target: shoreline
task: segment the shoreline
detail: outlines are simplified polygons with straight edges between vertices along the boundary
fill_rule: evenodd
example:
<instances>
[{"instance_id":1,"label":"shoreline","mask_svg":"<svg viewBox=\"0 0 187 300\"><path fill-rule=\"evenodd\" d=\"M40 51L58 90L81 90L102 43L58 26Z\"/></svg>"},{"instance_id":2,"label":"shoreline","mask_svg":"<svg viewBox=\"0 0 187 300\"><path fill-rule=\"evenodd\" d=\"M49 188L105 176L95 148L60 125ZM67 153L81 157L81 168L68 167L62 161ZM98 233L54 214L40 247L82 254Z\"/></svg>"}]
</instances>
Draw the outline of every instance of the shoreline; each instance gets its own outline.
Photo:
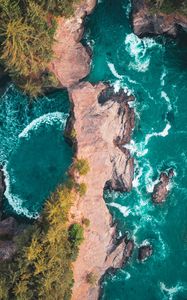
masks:
<instances>
[{"instance_id":1,"label":"shoreline","mask_svg":"<svg viewBox=\"0 0 187 300\"><path fill-rule=\"evenodd\" d=\"M74 139L76 146L74 158L82 158L87 160L90 167L90 171L87 175L79 177L76 173L74 175L77 182L86 184L87 188L86 195L80 199L79 195L70 210L69 224L76 222L81 223L84 218L88 219L90 223L89 227L85 229L84 240L80 247L79 254L73 266L74 282L72 300L90 299L91 300L98 299L100 291L100 280L109 269L121 268L131 255L134 245L133 241L124 238L120 241L116 242L116 228L112 223L112 217L103 198L103 192L106 185L112 189L118 191L130 191L132 187L132 183L134 170L134 161L130 154L129 150L123 148L124 144L129 142L134 125L134 121L135 115L133 110L127 102L135 99L131 96L127 96L122 90L115 94L113 88L101 82L93 85L88 82L78 82L90 73L91 56L86 49L80 42L83 35L83 23L85 16L92 12L96 4L95 0L85 0L75 12L75 16L69 20L60 19L58 25L54 50L56 57L52 63L50 69L59 80L62 87L67 88L72 106L71 116L68 121L66 133L71 139L71 132L74 131L75 135ZM90 285L87 279L89 274L93 274L97 279L95 285ZM66 52L65 58L62 54Z\"/></svg>"}]
</instances>

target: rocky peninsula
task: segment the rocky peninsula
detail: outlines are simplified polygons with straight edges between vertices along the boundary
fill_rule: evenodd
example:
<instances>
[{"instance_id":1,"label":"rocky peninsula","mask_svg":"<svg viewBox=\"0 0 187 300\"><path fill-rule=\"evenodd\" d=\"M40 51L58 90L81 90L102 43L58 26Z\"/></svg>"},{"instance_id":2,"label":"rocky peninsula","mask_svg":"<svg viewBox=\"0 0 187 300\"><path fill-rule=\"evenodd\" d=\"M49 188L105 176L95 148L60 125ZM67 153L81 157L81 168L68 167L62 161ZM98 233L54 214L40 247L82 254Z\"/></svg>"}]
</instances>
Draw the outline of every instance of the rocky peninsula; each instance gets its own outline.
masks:
<instances>
[{"instance_id":1,"label":"rocky peninsula","mask_svg":"<svg viewBox=\"0 0 187 300\"><path fill-rule=\"evenodd\" d=\"M185 31L187 31L187 16L180 11L175 11L170 13L166 13L158 9L154 9L153 4L151 4L146 0L132 0L132 6L133 10L132 15L133 29L135 34L141 37L149 35L156 35L167 34L173 37L176 37L178 33L181 28Z\"/></svg>"},{"instance_id":2,"label":"rocky peninsula","mask_svg":"<svg viewBox=\"0 0 187 300\"><path fill-rule=\"evenodd\" d=\"M72 105L71 116L68 123L67 129L70 135L73 128L75 135L75 139L76 157L87 159L90 167L90 172L82 178L75 174L77 182L82 182L82 179L87 187L86 195L82 198L77 197L77 201L72 205L70 216L70 222L81 222L83 218L89 219L91 225L85 230L84 241L80 247L79 255L73 266L74 278L74 284L72 298L77 300L88 299L97 299L100 291L99 281L108 269L121 267L131 255L134 246L133 242L124 238L120 241L116 242L116 227L113 222L103 197L104 188L109 188L119 191L130 191L132 187L132 183L134 170L134 161L129 152L124 145L129 142L134 125L134 111L129 105L129 101L134 101L133 97L126 94L121 89L118 93L114 93L114 89L110 86L101 82L95 85L88 82L78 82L89 73L91 60L89 52L83 46L80 42L83 34L83 25L84 17L92 12L96 4L96 0L85 0L77 9L73 18L69 19L60 18L58 22L58 27L56 35L56 41L53 48L55 55L54 59L50 65L50 69L60 81L61 86L67 87ZM88 274L93 274L97 278L95 286L91 286L87 279Z\"/></svg>"}]
</instances>

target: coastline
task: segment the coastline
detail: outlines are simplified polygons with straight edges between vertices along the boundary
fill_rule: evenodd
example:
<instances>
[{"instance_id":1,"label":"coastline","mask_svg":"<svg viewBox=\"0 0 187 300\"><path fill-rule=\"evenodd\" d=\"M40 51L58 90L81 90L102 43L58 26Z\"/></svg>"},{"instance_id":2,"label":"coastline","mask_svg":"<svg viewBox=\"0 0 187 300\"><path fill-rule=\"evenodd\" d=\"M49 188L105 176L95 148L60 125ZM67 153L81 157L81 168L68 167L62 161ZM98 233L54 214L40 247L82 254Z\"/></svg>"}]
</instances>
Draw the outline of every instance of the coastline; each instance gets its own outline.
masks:
<instances>
[{"instance_id":1,"label":"coastline","mask_svg":"<svg viewBox=\"0 0 187 300\"><path fill-rule=\"evenodd\" d=\"M100 290L100 280L108 269L114 269L122 267L131 255L134 246L133 241L124 238L117 242L116 239L116 227L112 221L112 217L103 198L103 192L106 185L114 190L121 191L130 191L132 187L132 183L134 170L134 161L128 150L124 148L124 144L129 142L134 125L134 110L129 106L128 101L134 100L132 96L127 96L122 90L116 94L107 84L101 83L94 85L88 82L78 82L90 73L90 64L91 60L90 55L80 42L83 35L83 23L85 16L92 12L96 4L96 0L85 0L75 12L75 16L68 21L63 18L59 19L54 47L55 59L51 62L50 69L60 81L61 86L68 89L70 100L72 104L71 117L67 125L67 134L71 135L72 128L75 133L76 146L75 157L87 159L90 167L90 172L86 175L80 178L74 173L75 178L78 183L84 182L88 188L85 196L81 198L78 196L71 208L69 223L77 222L81 223L83 218L90 220L90 226L85 229L84 240L81 245L78 257L73 265L74 281L72 300L91 299L89 300L98 299ZM95 285L90 285L87 280L87 275L93 273L97 279Z\"/></svg>"},{"instance_id":2,"label":"coastline","mask_svg":"<svg viewBox=\"0 0 187 300\"><path fill-rule=\"evenodd\" d=\"M186 16L179 12L165 13L161 11L151 11L151 7L148 6L145 0L132 0L132 5L133 9L132 14L132 24L134 33L140 37L144 37L148 35L160 35L164 34L168 35L172 37L176 37L178 34L181 28L185 31L187 31L187 16Z\"/></svg>"}]
</instances>

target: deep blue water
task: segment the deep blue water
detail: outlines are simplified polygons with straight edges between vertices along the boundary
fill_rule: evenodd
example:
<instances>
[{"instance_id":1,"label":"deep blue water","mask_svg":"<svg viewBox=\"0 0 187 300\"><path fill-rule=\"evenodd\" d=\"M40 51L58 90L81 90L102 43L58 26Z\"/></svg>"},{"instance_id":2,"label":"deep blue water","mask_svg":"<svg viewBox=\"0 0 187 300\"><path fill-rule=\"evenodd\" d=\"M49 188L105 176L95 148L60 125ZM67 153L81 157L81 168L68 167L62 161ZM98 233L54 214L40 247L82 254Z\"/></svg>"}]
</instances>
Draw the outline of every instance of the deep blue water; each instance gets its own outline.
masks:
<instances>
[{"instance_id":1,"label":"deep blue water","mask_svg":"<svg viewBox=\"0 0 187 300\"><path fill-rule=\"evenodd\" d=\"M124 269L118 271L115 276L109 275L104 279L101 300L144 300L173 299L178 300L187 299L187 179L186 175L187 159L187 59L187 36L183 34L176 41L165 37L149 38L140 39L133 34L131 26L131 6L127 0L102 0L98 5L93 15L88 18L86 26L85 41L93 48L93 57L92 70L88 79L93 82L109 80L117 90L122 87L136 96L134 107L136 112L136 125L131 143L127 145L135 159L135 177L133 183L133 190L128 194L122 194L114 193L105 195L108 206L118 224L119 234L127 234L135 240L136 248L132 258ZM158 177L161 171L167 170L172 167L175 171L175 177L170 186L170 193L165 203L155 207L151 200L151 193L153 189L154 182ZM143 263L137 261L137 249L140 245L149 243L154 247L153 256Z\"/></svg>"}]
</instances>

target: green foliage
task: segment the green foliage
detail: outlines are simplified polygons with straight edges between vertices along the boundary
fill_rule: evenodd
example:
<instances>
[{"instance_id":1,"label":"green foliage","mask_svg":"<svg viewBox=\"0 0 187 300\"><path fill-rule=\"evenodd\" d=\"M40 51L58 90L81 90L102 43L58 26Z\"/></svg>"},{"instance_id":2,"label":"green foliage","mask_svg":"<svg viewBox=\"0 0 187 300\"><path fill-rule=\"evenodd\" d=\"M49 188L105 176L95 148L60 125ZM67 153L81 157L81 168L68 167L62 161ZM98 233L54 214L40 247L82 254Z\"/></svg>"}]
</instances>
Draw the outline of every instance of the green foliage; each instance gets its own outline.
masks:
<instances>
[{"instance_id":1,"label":"green foliage","mask_svg":"<svg viewBox=\"0 0 187 300\"><path fill-rule=\"evenodd\" d=\"M98 278L96 274L92 272L91 272L87 274L87 281L91 286L95 286L98 280Z\"/></svg>"},{"instance_id":2,"label":"green foliage","mask_svg":"<svg viewBox=\"0 0 187 300\"><path fill-rule=\"evenodd\" d=\"M69 228L67 223L70 208L75 198L75 191L65 186L60 186L47 202L44 208L44 212L42 216L42 220L34 225L28 227L21 236L17 239L18 252L16 258L11 262L1 265L0 276L0 299L7 300L32 300L34 299L49 300L53 299L60 300L70 299L73 282L73 276L71 268L72 262L77 256L79 247L83 239L83 230L82 226L78 224L74 224Z\"/></svg>"},{"instance_id":3,"label":"green foliage","mask_svg":"<svg viewBox=\"0 0 187 300\"><path fill-rule=\"evenodd\" d=\"M75 0L39 0L35 0L35 2L36 2L42 6L44 10L46 10L50 12L55 15L63 15L67 17L73 14L73 5L77 2L79 1Z\"/></svg>"},{"instance_id":4,"label":"green foliage","mask_svg":"<svg viewBox=\"0 0 187 300\"><path fill-rule=\"evenodd\" d=\"M87 160L82 158L80 159L76 159L74 163L74 167L76 171L77 170L78 171L80 175L86 175L90 170L89 164Z\"/></svg>"},{"instance_id":5,"label":"green foliage","mask_svg":"<svg viewBox=\"0 0 187 300\"><path fill-rule=\"evenodd\" d=\"M46 77L46 69L53 56L52 46L54 41L54 35L56 28L56 23L54 15L64 15L68 16L73 13L73 6L76 0L65 0L61 1L55 0L0 0L0 62L16 84L32 97L36 97L37 95L42 93L45 88L58 85L58 81L50 74Z\"/></svg>"},{"instance_id":6,"label":"green foliage","mask_svg":"<svg viewBox=\"0 0 187 300\"><path fill-rule=\"evenodd\" d=\"M82 197L86 194L87 188L86 184L85 183L81 183L77 185L77 191L79 192L80 196L81 197Z\"/></svg>"},{"instance_id":7,"label":"green foliage","mask_svg":"<svg viewBox=\"0 0 187 300\"><path fill-rule=\"evenodd\" d=\"M76 246L74 247L80 246L80 245L84 239L84 230L82 226L80 224L76 223L74 224L72 224L69 229L69 239L71 243L71 245Z\"/></svg>"}]
</instances>

